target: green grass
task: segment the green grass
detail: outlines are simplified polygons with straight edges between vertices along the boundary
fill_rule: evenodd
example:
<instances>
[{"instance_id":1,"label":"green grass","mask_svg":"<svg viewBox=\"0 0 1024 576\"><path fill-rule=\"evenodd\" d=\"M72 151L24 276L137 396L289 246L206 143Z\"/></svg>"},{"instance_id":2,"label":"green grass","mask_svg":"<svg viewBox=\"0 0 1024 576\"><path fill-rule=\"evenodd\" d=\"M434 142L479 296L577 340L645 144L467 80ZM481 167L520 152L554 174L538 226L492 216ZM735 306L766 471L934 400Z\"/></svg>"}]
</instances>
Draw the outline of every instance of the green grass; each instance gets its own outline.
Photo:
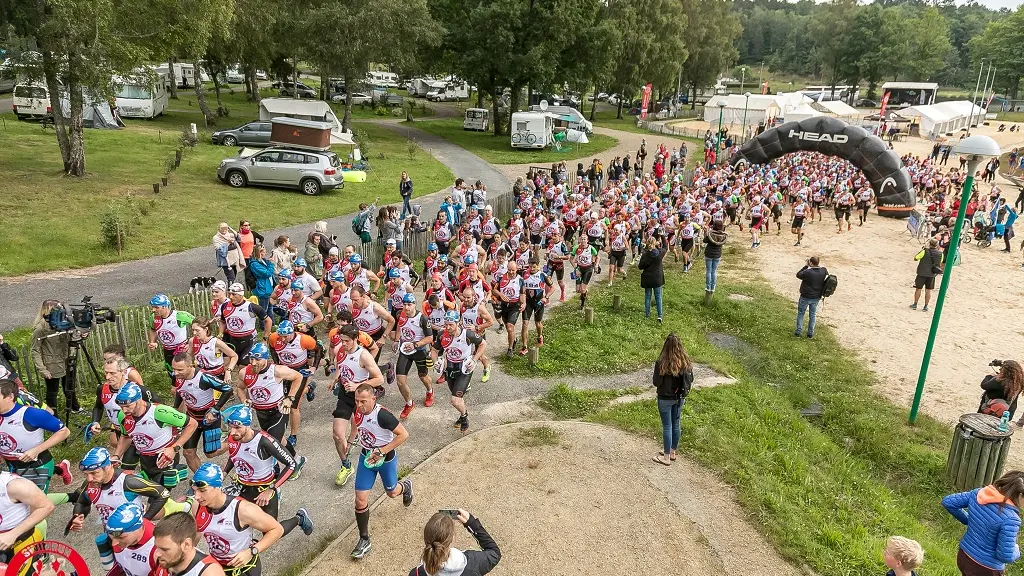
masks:
<instances>
[{"instance_id":1,"label":"green grass","mask_svg":"<svg viewBox=\"0 0 1024 576\"><path fill-rule=\"evenodd\" d=\"M477 132L462 130L463 119L446 119L415 122L416 127L441 137L479 156L486 161L495 164L546 164L592 157L615 146L618 142L614 137L598 134L589 135L590 143L581 145L568 144L570 150L559 152L549 148L541 150L524 150L511 148L509 135L495 136L490 132Z\"/></svg>"},{"instance_id":2,"label":"green grass","mask_svg":"<svg viewBox=\"0 0 1024 576\"><path fill-rule=\"evenodd\" d=\"M524 447L557 446L560 442L562 436L561 432L549 426L533 426L535 427L521 428L518 432L517 437L520 445Z\"/></svg>"},{"instance_id":3,"label":"green grass","mask_svg":"<svg viewBox=\"0 0 1024 576\"><path fill-rule=\"evenodd\" d=\"M612 288L591 291L596 317L594 326L581 326L578 309L555 308L546 324L545 346L536 372L551 376L579 376L612 370L625 371L651 364L670 330L679 334L692 357L738 379L735 385L693 391L683 413L683 451L718 472L738 490L740 501L782 554L796 564L806 563L822 575L884 574L880 553L886 536L898 534L919 540L927 551L924 574L954 576L956 546L963 529L938 503L948 490L942 478L951 430L929 418L920 418L916 428L906 425L907 411L870 391L876 377L836 341L830 330L821 324L814 340L792 337L793 305L761 280L738 282L729 279L730 269L744 268L743 256L728 248L715 302L703 306L703 271L699 265L689 274L680 273L677 266L666 266L664 327L642 318L642 294L635 277ZM604 392L557 387L544 399L543 406L559 415L609 424L651 437L653 451L660 442L660 423L654 400L647 400L609 406ZM755 354L740 357L706 343L707 332L729 333L754 347ZM824 417L811 424L798 411L817 399L824 407ZM532 372L518 358L504 365L515 375ZM619 313L611 312L610 294L622 294L625 308ZM731 292L753 296L752 302L731 301L724 297Z\"/></svg>"},{"instance_id":4,"label":"green grass","mask_svg":"<svg viewBox=\"0 0 1024 576\"><path fill-rule=\"evenodd\" d=\"M1024 112L1016 112L1009 111L1005 112L997 112L997 121L1024 122Z\"/></svg>"},{"instance_id":5,"label":"green grass","mask_svg":"<svg viewBox=\"0 0 1024 576\"><path fill-rule=\"evenodd\" d=\"M4 193L0 195L0 209L8 232L0 256L0 277L131 260L207 245L220 220L235 224L244 217L259 231L353 212L359 203L380 196L382 203L398 202L397 184L401 170L407 170L416 184L416 195L429 194L451 183L454 177L448 169L419 147L410 158L408 139L387 128L367 123L355 123L354 129L369 137L368 151L373 168L365 184L349 184L343 189L308 198L294 191L265 188L232 189L216 180L216 169L221 160L234 154L236 149L211 145L207 133L200 132L200 144L186 154L180 167L170 174L170 185L158 195L152 194L152 184L166 174L167 162L173 158L181 128L198 119L198 108L193 112L171 112L156 121L129 121L128 128L118 131L86 130L86 178L63 177L59 152L52 131L43 131L38 124L15 121L12 114L1 115L0 136L7 144L0 158L0 173L5 174ZM131 194L143 214L136 237L131 238L122 255L101 243L100 220L112 201L122 200ZM231 112L239 125L251 117L238 118L241 112ZM171 104L187 109L188 99ZM348 147L339 147L336 151L347 156Z\"/></svg>"}]
</instances>

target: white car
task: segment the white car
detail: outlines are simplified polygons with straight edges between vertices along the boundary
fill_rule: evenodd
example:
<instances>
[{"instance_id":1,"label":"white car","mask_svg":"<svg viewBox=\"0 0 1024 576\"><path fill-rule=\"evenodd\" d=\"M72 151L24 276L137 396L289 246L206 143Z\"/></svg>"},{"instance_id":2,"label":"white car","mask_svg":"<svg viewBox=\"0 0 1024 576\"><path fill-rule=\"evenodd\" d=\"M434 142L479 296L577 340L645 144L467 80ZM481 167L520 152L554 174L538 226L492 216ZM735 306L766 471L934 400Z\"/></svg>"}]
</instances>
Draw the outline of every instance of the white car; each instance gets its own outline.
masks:
<instances>
[{"instance_id":1,"label":"white car","mask_svg":"<svg viewBox=\"0 0 1024 576\"><path fill-rule=\"evenodd\" d=\"M255 73L257 80L264 81L268 80L268 75L265 71L259 70L258 69Z\"/></svg>"},{"instance_id":2,"label":"white car","mask_svg":"<svg viewBox=\"0 0 1024 576\"><path fill-rule=\"evenodd\" d=\"M366 104L372 102L372 98L368 95L364 93L358 93L358 92L350 95L346 94L337 94L332 97L332 101L338 103L346 103L347 98L350 96L352 100L352 104L355 105Z\"/></svg>"},{"instance_id":3,"label":"white car","mask_svg":"<svg viewBox=\"0 0 1024 576\"><path fill-rule=\"evenodd\" d=\"M228 70L225 75L225 80L229 83L244 83L245 79L244 75L241 71L235 70Z\"/></svg>"},{"instance_id":4,"label":"white car","mask_svg":"<svg viewBox=\"0 0 1024 576\"><path fill-rule=\"evenodd\" d=\"M609 105L616 106L618 105L620 97L617 94L613 94L607 97L606 101Z\"/></svg>"}]
</instances>

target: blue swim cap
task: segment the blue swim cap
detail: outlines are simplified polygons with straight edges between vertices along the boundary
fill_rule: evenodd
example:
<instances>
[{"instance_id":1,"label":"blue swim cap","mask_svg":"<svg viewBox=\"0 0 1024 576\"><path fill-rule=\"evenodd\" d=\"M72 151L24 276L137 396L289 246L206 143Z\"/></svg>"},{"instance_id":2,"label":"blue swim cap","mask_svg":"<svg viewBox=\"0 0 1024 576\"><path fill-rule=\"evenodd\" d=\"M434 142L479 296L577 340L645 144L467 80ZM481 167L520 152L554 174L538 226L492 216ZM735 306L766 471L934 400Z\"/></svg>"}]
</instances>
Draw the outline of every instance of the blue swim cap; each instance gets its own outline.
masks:
<instances>
[{"instance_id":1,"label":"blue swim cap","mask_svg":"<svg viewBox=\"0 0 1024 576\"><path fill-rule=\"evenodd\" d=\"M453 310L449 310L449 311L445 313L445 322L452 322L457 323L460 321L460 317L459 313Z\"/></svg>"},{"instance_id":2,"label":"blue swim cap","mask_svg":"<svg viewBox=\"0 0 1024 576\"><path fill-rule=\"evenodd\" d=\"M434 242L430 242L427 247L428 251L434 251L438 250L438 245Z\"/></svg>"},{"instance_id":3,"label":"blue swim cap","mask_svg":"<svg viewBox=\"0 0 1024 576\"><path fill-rule=\"evenodd\" d=\"M344 282L344 274L337 270L335 270L330 272L328 276L328 280L334 282Z\"/></svg>"},{"instance_id":4,"label":"blue swim cap","mask_svg":"<svg viewBox=\"0 0 1024 576\"><path fill-rule=\"evenodd\" d=\"M281 336L285 336L293 334L295 330L293 324L288 320L284 320L277 326L277 334Z\"/></svg>"},{"instance_id":5,"label":"blue swim cap","mask_svg":"<svg viewBox=\"0 0 1024 576\"><path fill-rule=\"evenodd\" d=\"M349 257L349 262L353 264L361 264L362 262L362 258L360 254L353 254L353 255Z\"/></svg>"},{"instance_id":6,"label":"blue swim cap","mask_svg":"<svg viewBox=\"0 0 1024 576\"><path fill-rule=\"evenodd\" d=\"M150 306L165 307L171 307L171 302L168 296L162 293L160 294L156 294L150 301Z\"/></svg>"},{"instance_id":7,"label":"blue swim cap","mask_svg":"<svg viewBox=\"0 0 1024 576\"><path fill-rule=\"evenodd\" d=\"M407 293L403 296L402 301L404 303L416 304L416 297L413 293Z\"/></svg>"},{"instance_id":8,"label":"blue swim cap","mask_svg":"<svg viewBox=\"0 0 1024 576\"><path fill-rule=\"evenodd\" d=\"M296 279L291 282L290 288L293 290L302 291L305 289L305 283L300 279Z\"/></svg>"},{"instance_id":9,"label":"blue swim cap","mask_svg":"<svg viewBox=\"0 0 1024 576\"><path fill-rule=\"evenodd\" d=\"M392 268L388 270L388 274L387 275L389 279L392 279L401 277L401 272L396 268Z\"/></svg>"},{"instance_id":10,"label":"blue swim cap","mask_svg":"<svg viewBox=\"0 0 1024 576\"><path fill-rule=\"evenodd\" d=\"M109 451L105 448L101 447L92 447L81 460L79 464L79 469L83 471L93 471L107 466L111 464Z\"/></svg>"},{"instance_id":11,"label":"blue swim cap","mask_svg":"<svg viewBox=\"0 0 1024 576\"><path fill-rule=\"evenodd\" d=\"M223 471L218 465L212 462L206 462L199 466L193 475L193 483L197 488L201 488L207 486L218 488L222 487L223 483Z\"/></svg>"},{"instance_id":12,"label":"blue swim cap","mask_svg":"<svg viewBox=\"0 0 1024 576\"><path fill-rule=\"evenodd\" d=\"M248 357L254 359L269 359L269 350L267 346L262 342L258 342L252 346L248 354Z\"/></svg>"},{"instance_id":13,"label":"blue swim cap","mask_svg":"<svg viewBox=\"0 0 1024 576\"><path fill-rule=\"evenodd\" d=\"M301 257L297 258L293 261L293 267L306 267L307 263L305 259Z\"/></svg>"},{"instance_id":14,"label":"blue swim cap","mask_svg":"<svg viewBox=\"0 0 1024 576\"><path fill-rule=\"evenodd\" d=\"M111 535L118 536L127 532L132 532L143 527L144 511L140 503L134 502L126 502L118 506L107 519L105 523L105 531Z\"/></svg>"},{"instance_id":15,"label":"blue swim cap","mask_svg":"<svg viewBox=\"0 0 1024 576\"><path fill-rule=\"evenodd\" d=\"M223 421L229 425L237 425L250 426L252 423L252 410L244 405L238 404L223 412L222 413Z\"/></svg>"},{"instance_id":16,"label":"blue swim cap","mask_svg":"<svg viewBox=\"0 0 1024 576\"><path fill-rule=\"evenodd\" d=\"M125 405L142 399L142 392L140 387L136 383L128 382L121 388L115 398L115 403L119 405Z\"/></svg>"}]
</instances>

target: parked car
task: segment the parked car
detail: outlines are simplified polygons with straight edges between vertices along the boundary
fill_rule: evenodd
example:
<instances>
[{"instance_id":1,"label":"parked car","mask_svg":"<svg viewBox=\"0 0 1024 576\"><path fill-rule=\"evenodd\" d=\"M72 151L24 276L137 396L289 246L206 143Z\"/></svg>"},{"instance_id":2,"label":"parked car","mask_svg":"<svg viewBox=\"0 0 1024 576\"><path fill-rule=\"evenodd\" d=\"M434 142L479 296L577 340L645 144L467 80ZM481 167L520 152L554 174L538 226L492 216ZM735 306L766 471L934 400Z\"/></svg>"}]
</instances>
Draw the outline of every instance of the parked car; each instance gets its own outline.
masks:
<instances>
[{"instance_id":1,"label":"parked car","mask_svg":"<svg viewBox=\"0 0 1024 576\"><path fill-rule=\"evenodd\" d=\"M281 82L280 89L280 95L284 97L291 97L294 95L294 91L298 91L298 96L302 98L316 98L316 91L312 88L300 82L294 84L289 81ZM293 86L296 89L293 91Z\"/></svg>"},{"instance_id":2,"label":"parked car","mask_svg":"<svg viewBox=\"0 0 1024 576\"><path fill-rule=\"evenodd\" d=\"M240 188L250 185L296 189L307 195L318 195L321 191L344 187L344 182L340 159L337 154L329 151L303 150L279 146L267 148L249 156L241 155L223 160L219 166L217 175L220 180L235 188Z\"/></svg>"},{"instance_id":3,"label":"parked car","mask_svg":"<svg viewBox=\"0 0 1024 576\"><path fill-rule=\"evenodd\" d=\"M620 98L618 94L612 94L607 97L605 101L610 105L614 106L618 106Z\"/></svg>"},{"instance_id":4,"label":"parked car","mask_svg":"<svg viewBox=\"0 0 1024 576\"><path fill-rule=\"evenodd\" d=\"M347 98L351 97L353 105L367 104L372 102L371 96L360 92L350 94L336 94L332 97L332 101L338 103L346 103Z\"/></svg>"},{"instance_id":5,"label":"parked car","mask_svg":"<svg viewBox=\"0 0 1024 576\"><path fill-rule=\"evenodd\" d=\"M241 71L237 70L228 70L225 74L225 79L227 83L244 83L245 79L244 75Z\"/></svg>"},{"instance_id":6,"label":"parked car","mask_svg":"<svg viewBox=\"0 0 1024 576\"><path fill-rule=\"evenodd\" d=\"M51 115L51 109L48 89L40 84L19 84L14 87L12 98L12 109L19 120L30 118L43 118Z\"/></svg>"},{"instance_id":7,"label":"parked car","mask_svg":"<svg viewBox=\"0 0 1024 576\"><path fill-rule=\"evenodd\" d=\"M264 81L268 80L268 74L264 71L260 70L256 70L255 75L257 80Z\"/></svg>"},{"instance_id":8,"label":"parked car","mask_svg":"<svg viewBox=\"0 0 1024 576\"><path fill-rule=\"evenodd\" d=\"M869 99L866 98L858 100L855 104L855 107L860 108L877 108L880 106L879 102Z\"/></svg>"},{"instance_id":9,"label":"parked car","mask_svg":"<svg viewBox=\"0 0 1024 576\"><path fill-rule=\"evenodd\" d=\"M213 144L221 144L227 146L234 146L238 145L247 146L268 146L270 142L271 130L271 123L263 121L254 121L235 128L216 131L212 133L211 138Z\"/></svg>"},{"instance_id":10,"label":"parked car","mask_svg":"<svg viewBox=\"0 0 1024 576\"><path fill-rule=\"evenodd\" d=\"M601 92L596 95L596 100L600 102L606 101L608 97L608 94L604 92ZM595 102L595 96L592 92L588 97L588 101Z\"/></svg>"}]
</instances>

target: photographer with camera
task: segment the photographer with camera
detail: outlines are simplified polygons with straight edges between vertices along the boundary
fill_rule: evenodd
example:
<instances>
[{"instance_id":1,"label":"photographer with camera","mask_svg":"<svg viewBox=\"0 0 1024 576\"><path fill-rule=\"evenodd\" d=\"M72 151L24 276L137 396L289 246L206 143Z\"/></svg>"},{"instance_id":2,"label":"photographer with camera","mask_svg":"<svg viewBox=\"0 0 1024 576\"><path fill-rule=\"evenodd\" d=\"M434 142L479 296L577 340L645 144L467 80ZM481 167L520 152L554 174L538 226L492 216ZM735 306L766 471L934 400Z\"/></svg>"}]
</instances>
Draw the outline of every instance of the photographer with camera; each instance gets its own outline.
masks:
<instances>
[{"instance_id":1,"label":"photographer with camera","mask_svg":"<svg viewBox=\"0 0 1024 576\"><path fill-rule=\"evenodd\" d=\"M501 551L496 543L483 527L479 520L463 509L442 510L432 516L427 522L423 530L424 544L421 564L409 572L409 576L439 576L443 575L474 576L482 576L488 573L497 565L501 558ZM457 524L462 524L476 540L482 550L463 551L453 547Z\"/></svg>"},{"instance_id":2,"label":"photographer with camera","mask_svg":"<svg viewBox=\"0 0 1024 576\"><path fill-rule=\"evenodd\" d=\"M1004 411L1009 411L1011 420L1017 408L1017 400L1024 387L1024 370L1019 363L1013 360L993 360L988 366L998 369L998 373L986 375L980 385L983 391L978 412L1001 417ZM1024 417L1016 425L1024 427Z\"/></svg>"},{"instance_id":3,"label":"photographer with camera","mask_svg":"<svg viewBox=\"0 0 1024 576\"><path fill-rule=\"evenodd\" d=\"M58 391L63 389L68 409L74 412L80 412L80 407L75 390L75 383L68 379L68 362L71 355L70 349L72 337L72 332L65 330L57 330L50 325L49 318L55 308L62 307L58 300L44 300L34 324L34 329L31 340L31 352L36 369L44 378L46 390L45 400L47 405L56 409L58 402Z\"/></svg>"}]
</instances>

